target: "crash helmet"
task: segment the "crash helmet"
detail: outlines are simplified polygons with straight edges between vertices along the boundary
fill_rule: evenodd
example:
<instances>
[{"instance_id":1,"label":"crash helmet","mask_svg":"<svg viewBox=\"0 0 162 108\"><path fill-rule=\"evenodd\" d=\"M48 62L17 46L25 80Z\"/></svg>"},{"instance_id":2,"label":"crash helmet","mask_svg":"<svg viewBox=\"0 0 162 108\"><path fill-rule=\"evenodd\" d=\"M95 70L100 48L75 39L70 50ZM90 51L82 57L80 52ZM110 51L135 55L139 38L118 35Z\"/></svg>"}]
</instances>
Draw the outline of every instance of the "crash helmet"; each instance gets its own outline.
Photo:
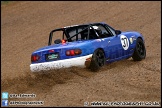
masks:
<instances>
[{"instance_id":1,"label":"crash helmet","mask_svg":"<svg viewBox=\"0 0 162 108\"><path fill-rule=\"evenodd\" d=\"M93 26L94 30L96 31L98 35L101 35L102 34L102 30L97 26Z\"/></svg>"}]
</instances>

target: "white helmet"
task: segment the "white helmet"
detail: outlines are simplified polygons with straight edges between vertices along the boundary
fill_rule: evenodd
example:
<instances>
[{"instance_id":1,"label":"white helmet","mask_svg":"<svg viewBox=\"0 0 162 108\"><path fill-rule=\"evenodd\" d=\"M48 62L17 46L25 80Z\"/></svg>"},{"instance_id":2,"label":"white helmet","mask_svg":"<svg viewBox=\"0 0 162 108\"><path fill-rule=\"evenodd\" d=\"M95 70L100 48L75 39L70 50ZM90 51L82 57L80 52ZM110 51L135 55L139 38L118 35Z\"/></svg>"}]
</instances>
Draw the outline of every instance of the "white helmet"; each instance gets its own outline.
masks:
<instances>
[{"instance_id":1,"label":"white helmet","mask_svg":"<svg viewBox=\"0 0 162 108\"><path fill-rule=\"evenodd\" d=\"M102 34L102 30L97 26L92 26L99 36L100 35Z\"/></svg>"}]
</instances>

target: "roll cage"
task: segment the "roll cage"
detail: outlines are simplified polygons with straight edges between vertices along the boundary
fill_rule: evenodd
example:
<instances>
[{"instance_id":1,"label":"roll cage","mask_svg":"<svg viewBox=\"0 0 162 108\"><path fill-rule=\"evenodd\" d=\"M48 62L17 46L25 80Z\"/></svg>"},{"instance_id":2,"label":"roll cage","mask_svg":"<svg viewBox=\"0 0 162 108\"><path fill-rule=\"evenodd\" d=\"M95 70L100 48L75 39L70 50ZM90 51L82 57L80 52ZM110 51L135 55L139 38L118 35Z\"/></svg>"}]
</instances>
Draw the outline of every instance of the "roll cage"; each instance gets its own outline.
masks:
<instances>
[{"instance_id":1,"label":"roll cage","mask_svg":"<svg viewBox=\"0 0 162 108\"><path fill-rule=\"evenodd\" d=\"M74 40L71 39L75 37L75 41L77 41L79 40L83 40L98 39L99 37L99 35L94 28L94 26L102 25L105 29L106 30L110 33L110 37L111 36L115 35L108 29L108 27L115 31L114 29L106 24L98 23L95 23L91 24L81 25L71 26L65 27L52 30L49 35L49 37L48 46L52 44L52 39L54 31L55 32L60 31L64 32L62 34L62 39L66 41L70 42L74 41ZM75 33L70 34L70 32L73 30L75 30ZM61 40L57 39L60 41L57 43L61 43ZM104 26L106 25L107 27ZM80 39L79 37L80 35Z\"/></svg>"}]
</instances>

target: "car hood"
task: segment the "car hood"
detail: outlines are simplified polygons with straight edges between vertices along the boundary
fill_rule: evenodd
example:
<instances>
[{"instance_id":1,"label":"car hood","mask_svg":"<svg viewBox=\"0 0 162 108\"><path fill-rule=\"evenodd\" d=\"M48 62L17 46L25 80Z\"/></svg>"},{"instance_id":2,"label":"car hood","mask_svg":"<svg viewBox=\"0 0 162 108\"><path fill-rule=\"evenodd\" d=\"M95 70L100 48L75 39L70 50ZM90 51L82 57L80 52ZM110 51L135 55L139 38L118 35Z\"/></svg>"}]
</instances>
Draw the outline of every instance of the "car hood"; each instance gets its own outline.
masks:
<instances>
[{"instance_id":1,"label":"car hood","mask_svg":"<svg viewBox=\"0 0 162 108\"><path fill-rule=\"evenodd\" d=\"M126 34L137 35L137 36L141 35L143 35L138 32L134 31L125 31L120 34Z\"/></svg>"}]
</instances>

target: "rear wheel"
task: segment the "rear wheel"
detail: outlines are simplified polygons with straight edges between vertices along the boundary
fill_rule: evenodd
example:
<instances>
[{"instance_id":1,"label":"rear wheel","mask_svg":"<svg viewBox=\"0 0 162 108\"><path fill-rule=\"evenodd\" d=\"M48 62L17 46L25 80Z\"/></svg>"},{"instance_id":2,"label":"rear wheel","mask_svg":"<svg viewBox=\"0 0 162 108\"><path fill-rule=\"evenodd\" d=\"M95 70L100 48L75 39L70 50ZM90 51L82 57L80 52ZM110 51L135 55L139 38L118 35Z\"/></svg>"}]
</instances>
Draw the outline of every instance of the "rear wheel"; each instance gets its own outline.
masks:
<instances>
[{"instance_id":1,"label":"rear wheel","mask_svg":"<svg viewBox=\"0 0 162 108\"><path fill-rule=\"evenodd\" d=\"M142 61L140 60L145 59L146 55L146 51L145 46L143 42L140 38L137 38L135 50L132 57L134 61Z\"/></svg>"},{"instance_id":2,"label":"rear wheel","mask_svg":"<svg viewBox=\"0 0 162 108\"><path fill-rule=\"evenodd\" d=\"M104 50L98 49L94 52L94 53L92 57L91 64L90 62L90 67L91 71L94 71L95 72L99 70L100 68L101 67L105 65L105 55L103 51Z\"/></svg>"}]
</instances>

